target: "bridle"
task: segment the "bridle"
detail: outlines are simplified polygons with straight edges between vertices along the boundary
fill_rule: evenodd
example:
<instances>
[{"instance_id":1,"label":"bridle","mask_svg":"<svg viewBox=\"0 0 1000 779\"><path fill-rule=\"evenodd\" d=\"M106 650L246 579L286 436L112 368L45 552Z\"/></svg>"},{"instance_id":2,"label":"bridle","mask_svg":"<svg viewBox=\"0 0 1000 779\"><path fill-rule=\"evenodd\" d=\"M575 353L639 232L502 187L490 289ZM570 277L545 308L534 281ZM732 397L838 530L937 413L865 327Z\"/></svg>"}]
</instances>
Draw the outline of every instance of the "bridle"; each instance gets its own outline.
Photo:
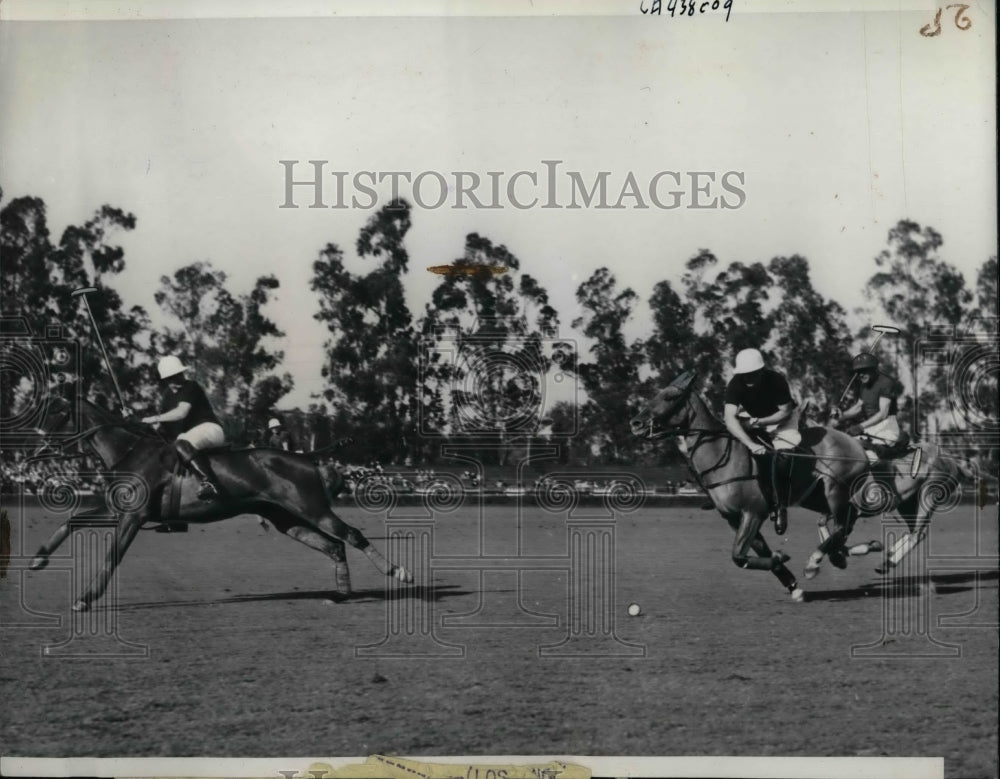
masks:
<instances>
[{"instance_id":1,"label":"bridle","mask_svg":"<svg viewBox=\"0 0 1000 779\"><path fill-rule=\"evenodd\" d=\"M54 442L46 439L51 434L45 430L39 430L40 434L46 438L32 455L25 462L44 460L69 460L87 456L78 450L78 454L66 454L66 448L85 442L104 429L117 428L136 433L135 438L130 446L112 463L107 463L95 449L95 454L104 464L106 469L112 470L130 455L141 440L148 440L155 437L165 441L165 437L157 431L155 435L150 435L145 428L138 430L136 424L122 420L103 422L93 425L83 431ZM62 417L58 419L58 425L52 425L56 429L65 422L69 416L69 412L62 412ZM42 453L49 449L55 450L56 454L52 455Z\"/></svg>"},{"instance_id":2,"label":"bridle","mask_svg":"<svg viewBox=\"0 0 1000 779\"><path fill-rule=\"evenodd\" d=\"M686 457L694 470L694 454L703 445L712 440L722 438L727 439L727 445L724 453L719 461L706 471L698 472L698 478L706 489L717 487L733 482L755 480L756 475L742 475L709 484L705 482L705 475L728 464L732 451L732 444L736 439L723 427L695 427L690 424L691 413L689 408L689 413L672 426L660 429L654 427L654 414L649 410L648 432L645 437L650 440L658 440L671 436L682 436L695 435L695 441L687 447ZM680 387L680 392L663 412L657 415L661 417L673 417L684 406L688 406L695 386L695 375L691 372L686 372L667 387Z\"/></svg>"},{"instance_id":3,"label":"bridle","mask_svg":"<svg viewBox=\"0 0 1000 779\"><path fill-rule=\"evenodd\" d=\"M714 434L732 437L725 429L693 427L686 422L673 426L660 429L655 428L654 416L652 412L649 412L648 431L645 437L650 440L659 440L666 437L675 436L683 436L694 433L698 435L697 445L703 435ZM688 370L670 384L664 392L673 387L678 387L680 392L663 412L657 415L661 417L672 417L682 406L687 405L694 390L696 375Z\"/></svg>"}]
</instances>

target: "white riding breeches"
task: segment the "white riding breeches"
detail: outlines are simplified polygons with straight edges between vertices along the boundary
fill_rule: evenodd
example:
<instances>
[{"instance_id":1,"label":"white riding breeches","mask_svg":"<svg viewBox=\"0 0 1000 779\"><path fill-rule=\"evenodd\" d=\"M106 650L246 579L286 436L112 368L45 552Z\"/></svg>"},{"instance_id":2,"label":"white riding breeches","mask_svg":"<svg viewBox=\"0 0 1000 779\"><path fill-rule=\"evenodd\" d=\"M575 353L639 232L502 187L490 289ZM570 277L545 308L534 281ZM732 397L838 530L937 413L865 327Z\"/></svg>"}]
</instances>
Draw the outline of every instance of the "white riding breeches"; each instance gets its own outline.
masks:
<instances>
[{"instance_id":1,"label":"white riding breeches","mask_svg":"<svg viewBox=\"0 0 1000 779\"><path fill-rule=\"evenodd\" d=\"M204 422L177 436L177 440L183 440L188 442L196 449L203 449L218 446L222 446L225 442L225 437L223 429L220 425L210 422Z\"/></svg>"},{"instance_id":2,"label":"white riding breeches","mask_svg":"<svg viewBox=\"0 0 1000 779\"><path fill-rule=\"evenodd\" d=\"M801 434L798 429L801 413L797 406L786 419L775 425L769 425L766 429L772 438L774 450L791 450L801 442Z\"/></svg>"},{"instance_id":3,"label":"white riding breeches","mask_svg":"<svg viewBox=\"0 0 1000 779\"><path fill-rule=\"evenodd\" d=\"M860 439L863 445L867 444L870 440L872 444L883 446L890 446L898 442L900 435L900 430L896 416L892 415L879 422L864 429L864 436L869 437ZM873 462L879 458L877 454L865 446L866 456Z\"/></svg>"},{"instance_id":4,"label":"white riding breeches","mask_svg":"<svg viewBox=\"0 0 1000 779\"><path fill-rule=\"evenodd\" d=\"M873 443L881 445L891 445L898 441L900 434L900 430L896 416L892 415L874 425L870 426L864 430L864 434L872 439Z\"/></svg>"}]
</instances>

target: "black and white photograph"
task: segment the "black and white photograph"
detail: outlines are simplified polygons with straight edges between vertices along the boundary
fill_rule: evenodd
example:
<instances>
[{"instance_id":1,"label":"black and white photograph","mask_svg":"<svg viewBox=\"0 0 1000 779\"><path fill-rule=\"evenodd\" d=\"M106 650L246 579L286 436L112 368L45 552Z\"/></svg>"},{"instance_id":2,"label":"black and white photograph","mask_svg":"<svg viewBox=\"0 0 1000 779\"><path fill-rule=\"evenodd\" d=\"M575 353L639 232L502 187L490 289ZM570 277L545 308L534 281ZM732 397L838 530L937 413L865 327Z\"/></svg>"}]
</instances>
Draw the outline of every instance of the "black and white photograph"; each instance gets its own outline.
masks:
<instances>
[{"instance_id":1,"label":"black and white photograph","mask_svg":"<svg viewBox=\"0 0 1000 779\"><path fill-rule=\"evenodd\" d=\"M463 777L467 779L582 779L586 777L891 777L997 778L1000 424L997 227L996 6L935 0L557 0L258 2L8 0L0 8L0 774L7 776Z\"/></svg>"}]
</instances>

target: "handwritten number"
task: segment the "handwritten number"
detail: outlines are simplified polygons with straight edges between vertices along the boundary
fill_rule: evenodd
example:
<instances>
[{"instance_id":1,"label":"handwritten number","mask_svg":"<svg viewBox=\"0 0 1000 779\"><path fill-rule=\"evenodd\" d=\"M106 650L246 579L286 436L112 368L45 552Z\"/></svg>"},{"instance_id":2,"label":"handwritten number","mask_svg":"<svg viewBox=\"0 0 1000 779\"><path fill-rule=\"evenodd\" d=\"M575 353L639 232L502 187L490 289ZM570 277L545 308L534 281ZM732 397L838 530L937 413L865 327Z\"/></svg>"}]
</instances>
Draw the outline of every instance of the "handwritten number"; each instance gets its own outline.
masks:
<instances>
[{"instance_id":1,"label":"handwritten number","mask_svg":"<svg viewBox=\"0 0 1000 779\"><path fill-rule=\"evenodd\" d=\"M934 16L933 29L931 24L924 25L920 30L920 34L925 37L935 37L941 33L940 19L941 17L941 9L939 8Z\"/></svg>"},{"instance_id":2,"label":"handwritten number","mask_svg":"<svg viewBox=\"0 0 1000 779\"><path fill-rule=\"evenodd\" d=\"M679 7L678 0L666 0L666 9L672 18L685 16L692 17L706 13L710 7L712 11L718 11L720 7L726 11L725 19L728 23L732 9L733 0L679 0ZM661 15L664 0L640 0L639 7L640 12L645 15Z\"/></svg>"},{"instance_id":3,"label":"handwritten number","mask_svg":"<svg viewBox=\"0 0 1000 779\"><path fill-rule=\"evenodd\" d=\"M970 29L972 25L972 21L969 17L965 15L965 11L970 7L968 4L950 4L944 7L949 10L956 9L954 24L960 30L966 30ZM941 26L940 22L942 11L940 7L936 12L933 23L925 24L920 30L920 34L925 37L935 37L941 33Z\"/></svg>"},{"instance_id":4,"label":"handwritten number","mask_svg":"<svg viewBox=\"0 0 1000 779\"><path fill-rule=\"evenodd\" d=\"M971 19L963 14L970 6L966 4L952 4L945 7L949 9L958 8L955 18L955 24L958 29L963 30L968 30L972 25Z\"/></svg>"}]
</instances>

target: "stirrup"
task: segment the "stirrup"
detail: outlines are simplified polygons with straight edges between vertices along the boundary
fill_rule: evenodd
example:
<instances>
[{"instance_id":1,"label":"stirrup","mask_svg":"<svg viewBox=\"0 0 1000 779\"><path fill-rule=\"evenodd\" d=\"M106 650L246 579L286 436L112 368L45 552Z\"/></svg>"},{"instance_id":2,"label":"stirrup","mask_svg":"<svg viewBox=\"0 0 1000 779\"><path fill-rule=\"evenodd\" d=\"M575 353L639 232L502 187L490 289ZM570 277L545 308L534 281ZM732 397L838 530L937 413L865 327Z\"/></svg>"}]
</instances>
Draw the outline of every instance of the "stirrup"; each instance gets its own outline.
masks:
<instances>
[{"instance_id":1,"label":"stirrup","mask_svg":"<svg viewBox=\"0 0 1000 779\"><path fill-rule=\"evenodd\" d=\"M218 490L210 481L206 480L202 481L197 492L197 497L201 500L211 500L218 497Z\"/></svg>"}]
</instances>

